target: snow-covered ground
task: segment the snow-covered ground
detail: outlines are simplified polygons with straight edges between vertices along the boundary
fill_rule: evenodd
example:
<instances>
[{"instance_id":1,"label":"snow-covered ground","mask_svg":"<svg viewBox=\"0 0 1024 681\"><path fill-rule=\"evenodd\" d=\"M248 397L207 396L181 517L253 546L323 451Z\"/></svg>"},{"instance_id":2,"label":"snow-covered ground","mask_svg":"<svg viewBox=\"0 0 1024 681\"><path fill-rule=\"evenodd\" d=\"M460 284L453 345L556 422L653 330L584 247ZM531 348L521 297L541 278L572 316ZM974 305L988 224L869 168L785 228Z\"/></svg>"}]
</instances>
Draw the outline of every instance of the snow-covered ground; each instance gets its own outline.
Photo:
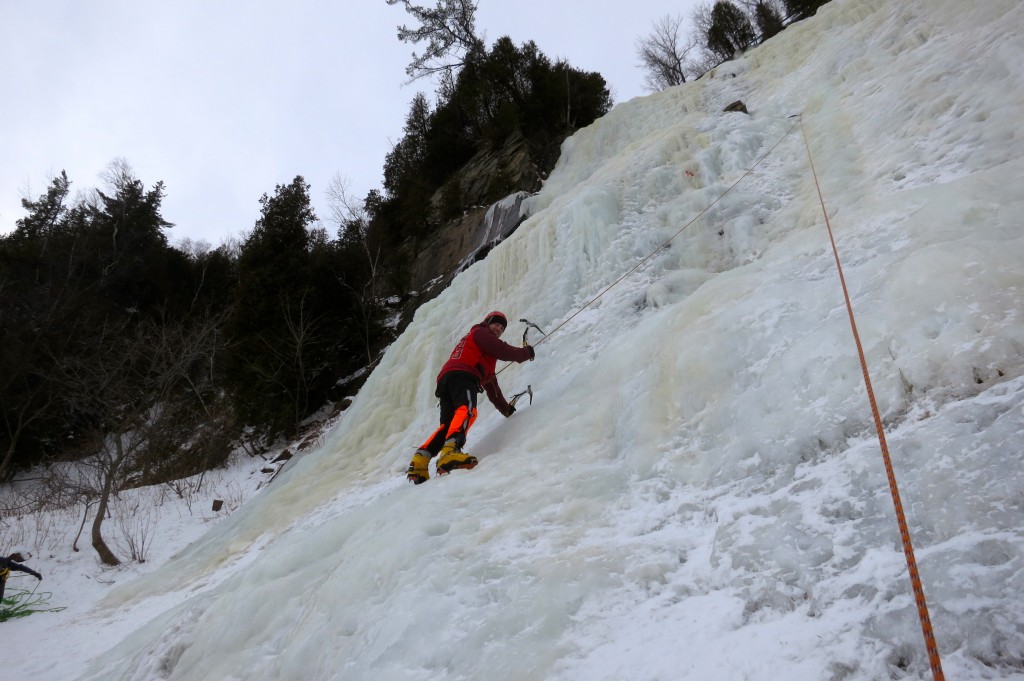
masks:
<instances>
[{"instance_id":1,"label":"snow-covered ground","mask_svg":"<svg viewBox=\"0 0 1024 681\"><path fill-rule=\"evenodd\" d=\"M782 679L799 681L931 678L880 452L804 141L806 133L839 249L896 470L947 679L1024 679L1024 138L1019 121L1024 107L1024 5L1017 0L835 0L810 19L697 82L623 104L566 142L559 165L531 204L532 218L416 315L320 447L295 460L274 482L166 561L163 552L208 527L192 519L181 533L154 540L154 559L142 567L105 572L61 543L30 560L63 610L2 623L7 676L37 680L98 679L616 680ZM498 376L507 395L532 385L536 398L507 421L485 403L466 447L481 459L479 468L410 487L402 475L412 451L437 425L432 380L456 340L493 308L548 330L534 362L512 366ZM591 304L602 291L712 204L712 208L638 269ZM721 111L741 98L751 115ZM524 326L513 321L505 340L521 335Z\"/></svg>"}]
</instances>

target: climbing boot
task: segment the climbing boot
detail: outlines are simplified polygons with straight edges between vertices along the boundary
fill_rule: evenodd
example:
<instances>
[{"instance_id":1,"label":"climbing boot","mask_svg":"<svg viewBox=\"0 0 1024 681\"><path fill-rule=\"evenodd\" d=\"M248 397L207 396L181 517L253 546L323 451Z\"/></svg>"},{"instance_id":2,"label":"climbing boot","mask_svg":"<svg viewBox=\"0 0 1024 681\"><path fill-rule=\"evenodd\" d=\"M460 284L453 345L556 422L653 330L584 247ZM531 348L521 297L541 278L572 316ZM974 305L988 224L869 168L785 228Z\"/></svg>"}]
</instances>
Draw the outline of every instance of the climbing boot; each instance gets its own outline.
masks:
<instances>
[{"instance_id":1,"label":"climbing boot","mask_svg":"<svg viewBox=\"0 0 1024 681\"><path fill-rule=\"evenodd\" d=\"M439 454L437 465L437 471L438 475L443 475L457 469L464 469L468 470L474 468L479 461L473 456L461 451L461 449L454 439L448 439Z\"/></svg>"},{"instance_id":2,"label":"climbing boot","mask_svg":"<svg viewBox=\"0 0 1024 681\"><path fill-rule=\"evenodd\" d=\"M418 485L429 480L429 470L430 454L427 450L421 449L414 454L407 470L407 479L411 482Z\"/></svg>"}]
</instances>

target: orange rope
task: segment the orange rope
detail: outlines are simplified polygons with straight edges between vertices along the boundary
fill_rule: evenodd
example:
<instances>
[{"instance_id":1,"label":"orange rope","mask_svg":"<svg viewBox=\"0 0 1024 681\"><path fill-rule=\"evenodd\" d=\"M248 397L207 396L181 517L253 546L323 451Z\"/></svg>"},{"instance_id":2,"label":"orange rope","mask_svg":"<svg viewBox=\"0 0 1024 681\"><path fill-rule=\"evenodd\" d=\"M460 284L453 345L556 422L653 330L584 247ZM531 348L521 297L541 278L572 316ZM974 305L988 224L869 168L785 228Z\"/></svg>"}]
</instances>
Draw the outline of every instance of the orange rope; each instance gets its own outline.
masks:
<instances>
[{"instance_id":1,"label":"orange rope","mask_svg":"<svg viewBox=\"0 0 1024 681\"><path fill-rule=\"evenodd\" d=\"M912 544L887 444L879 411L874 394L862 345L857 328L853 310L837 248L815 169L807 137L801 119L800 124L819 199L824 216L834 256L842 287L851 327L859 358L887 475L891 494L894 505L904 552L931 668L935 681L945 681L940 658L930 619L927 605L915 558Z\"/></svg>"}]
</instances>

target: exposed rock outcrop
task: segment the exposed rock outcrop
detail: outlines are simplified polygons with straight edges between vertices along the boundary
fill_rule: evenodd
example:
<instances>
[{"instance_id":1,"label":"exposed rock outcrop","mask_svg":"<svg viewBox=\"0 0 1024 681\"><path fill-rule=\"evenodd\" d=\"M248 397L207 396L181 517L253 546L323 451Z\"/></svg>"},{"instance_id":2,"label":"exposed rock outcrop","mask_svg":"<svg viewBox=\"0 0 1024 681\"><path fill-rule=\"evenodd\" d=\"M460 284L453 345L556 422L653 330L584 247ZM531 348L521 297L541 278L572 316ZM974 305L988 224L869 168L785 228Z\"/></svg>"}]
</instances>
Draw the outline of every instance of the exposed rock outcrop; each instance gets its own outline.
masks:
<instances>
[{"instance_id":1,"label":"exposed rock outcrop","mask_svg":"<svg viewBox=\"0 0 1024 681\"><path fill-rule=\"evenodd\" d=\"M443 212L448 202L458 201L461 206L487 206L516 191L538 191L543 177L534 161L529 143L521 134L514 134L498 149L480 151L472 157L433 197L432 202L436 210Z\"/></svg>"},{"instance_id":2,"label":"exposed rock outcrop","mask_svg":"<svg viewBox=\"0 0 1024 681\"><path fill-rule=\"evenodd\" d=\"M404 328L419 305L437 296L459 272L485 257L493 247L509 236L527 217L523 211L523 200L541 187L543 175L532 159L528 142L521 135L514 135L499 149L479 152L432 198L435 208L441 213L448 202L457 201L459 205L468 206L460 217L449 222L432 233L429 240L409 241L403 246L405 260L410 263L408 285L412 294L403 306L400 326Z\"/></svg>"},{"instance_id":3,"label":"exposed rock outcrop","mask_svg":"<svg viewBox=\"0 0 1024 681\"><path fill-rule=\"evenodd\" d=\"M460 220L454 221L437 232L434 239L428 244L423 245L412 261L410 275L411 295L402 312L402 325L410 321L416 307L435 297L448 286L456 275L474 263L486 257L490 250L514 232L517 227L528 217L524 210L524 201L530 194L525 191L516 192L485 208L473 208Z\"/></svg>"}]
</instances>

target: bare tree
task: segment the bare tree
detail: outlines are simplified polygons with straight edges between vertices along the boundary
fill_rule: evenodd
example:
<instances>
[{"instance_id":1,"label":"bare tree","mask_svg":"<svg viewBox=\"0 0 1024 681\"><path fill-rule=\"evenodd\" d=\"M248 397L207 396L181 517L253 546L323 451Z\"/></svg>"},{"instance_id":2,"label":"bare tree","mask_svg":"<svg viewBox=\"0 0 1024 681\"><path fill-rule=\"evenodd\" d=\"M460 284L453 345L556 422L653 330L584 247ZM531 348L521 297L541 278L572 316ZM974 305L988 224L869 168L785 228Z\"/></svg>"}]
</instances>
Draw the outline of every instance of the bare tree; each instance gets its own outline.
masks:
<instances>
[{"instance_id":1,"label":"bare tree","mask_svg":"<svg viewBox=\"0 0 1024 681\"><path fill-rule=\"evenodd\" d=\"M693 29L691 36L701 47L700 54L691 61L691 74L702 74L732 58L737 50L744 50L755 42L750 17L759 0L738 0L734 3L724 0L717 0L713 3L703 2L695 6L691 14ZM744 22L748 25L749 34L741 29ZM727 37L723 39L723 32Z\"/></svg>"},{"instance_id":2,"label":"bare tree","mask_svg":"<svg viewBox=\"0 0 1024 681\"><path fill-rule=\"evenodd\" d=\"M304 289L296 302L285 298L280 299L280 324L259 333L258 336L264 345L264 352L274 361L259 365L253 365L253 371L269 384L276 384L281 394L287 398L291 411L291 422L297 424L308 411L312 383L324 368L311 362L313 346L322 341L319 337L318 326L324 316L312 312L307 300L311 291Z\"/></svg>"},{"instance_id":3,"label":"bare tree","mask_svg":"<svg viewBox=\"0 0 1024 681\"><path fill-rule=\"evenodd\" d=\"M484 40L476 35L475 22L476 3L469 0L437 0L434 8L415 5L409 0L386 0L388 5L400 4L420 24L413 28L403 25L398 28L398 40L415 45L425 41L427 45L421 54L413 53L413 60L405 70L411 81L440 74L443 82L453 82L455 73L472 57L485 53Z\"/></svg>"},{"instance_id":4,"label":"bare tree","mask_svg":"<svg viewBox=\"0 0 1024 681\"><path fill-rule=\"evenodd\" d=\"M696 45L696 51L692 53L686 64L688 74L692 80L697 78L722 63L723 59L707 48L707 39L713 24L712 12L714 8L710 2L701 2L693 8L690 16L691 30L688 40Z\"/></svg>"},{"instance_id":5,"label":"bare tree","mask_svg":"<svg viewBox=\"0 0 1024 681\"><path fill-rule=\"evenodd\" d=\"M374 322L380 308L380 300L383 287L384 271L381 248L370 243L369 217L364 204L354 199L350 194L348 179L337 173L332 179L326 192L330 214L329 220L337 226L339 237L345 247L360 254L367 276L355 279L339 275L339 281L351 291L356 301L368 365L373 363L372 338L374 334Z\"/></svg>"},{"instance_id":6,"label":"bare tree","mask_svg":"<svg viewBox=\"0 0 1024 681\"><path fill-rule=\"evenodd\" d=\"M83 460L83 472L58 476L53 484L71 492L63 492L97 505L91 528L91 543L104 564L115 565L121 563L103 538L102 526L110 511L111 498L123 489L145 481L153 468L161 467L185 448L185 443L194 436L195 413L210 413L202 397L215 354L221 346L218 319L206 316L187 325L162 319L140 321L131 316L107 322L91 337L81 342L89 349L57 359L67 410L79 415L88 428L91 455Z\"/></svg>"},{"instance_id":7,"label":"bare tree","mask_svg":"<svg viewBox=\"0 0 1024 681\"><path fill-rule=\"evenodd\" d=\"M702 49L698 57L691 62L692 74L693 77L698 77L710 71L721 64L724 61L708 49Z\"/></svg>"},{"instance_id":8,"label":"bare tree","mask_svg":"<svg viewBox=\"0 0 1024 681\"><path fill-rule=\"evenodd\" d=\"M328 202L328 209L331 216L327 219L341 231L349 222L367 223L368 217L364 204L353 197L350 188L350 179L340 173L336 173L331 180L325 192Z\"/></svg>"},{"instance_id":9,"label":"bare tree","mask_svg":"<svg viewBox=\"0 0 1024 681\"><path fill-rule=\"evenodd\" d=\"M698 42L704 42L708 33L711 29L712 23L712 13L713 7L711 2L704 1L698 4L694 7L691 13L691 24L693 27L693 34L698 38Z\"/></svg>"},{"instance_id":10,"label":"bare tree","mask_svg":"<svg viewBox=\"0 0 1024 681\"><path fill-rule=\"evenodd\" d=\"M635 46L645 74L645 88L652 92L663 90L668 87L679 85L686 82L686 57L699 44L692 35L684 41L681 37L682 17L665 15L655 23L651 34L636 41Z\"/></svg>"},{"instance_id":11,"label":"bare tree","mask_svg":"<svg viewBox=\"0 0 1024 681\"><path fill-rule=\"evenodd\" d=\"M4 371L0 383L0 411L3 417L5 430L3 432L7 445L0 463L0 481L6 481L14 472L13 461L23 435L32 424L48 415L56 401L57 387L50 376L35 371L34 366L23 361L16 370ZM8 394L10 386L21 380L31 387L20 395L22 403L11 409L5 404L4 396Z\"/></svg>"}]
</instances>

